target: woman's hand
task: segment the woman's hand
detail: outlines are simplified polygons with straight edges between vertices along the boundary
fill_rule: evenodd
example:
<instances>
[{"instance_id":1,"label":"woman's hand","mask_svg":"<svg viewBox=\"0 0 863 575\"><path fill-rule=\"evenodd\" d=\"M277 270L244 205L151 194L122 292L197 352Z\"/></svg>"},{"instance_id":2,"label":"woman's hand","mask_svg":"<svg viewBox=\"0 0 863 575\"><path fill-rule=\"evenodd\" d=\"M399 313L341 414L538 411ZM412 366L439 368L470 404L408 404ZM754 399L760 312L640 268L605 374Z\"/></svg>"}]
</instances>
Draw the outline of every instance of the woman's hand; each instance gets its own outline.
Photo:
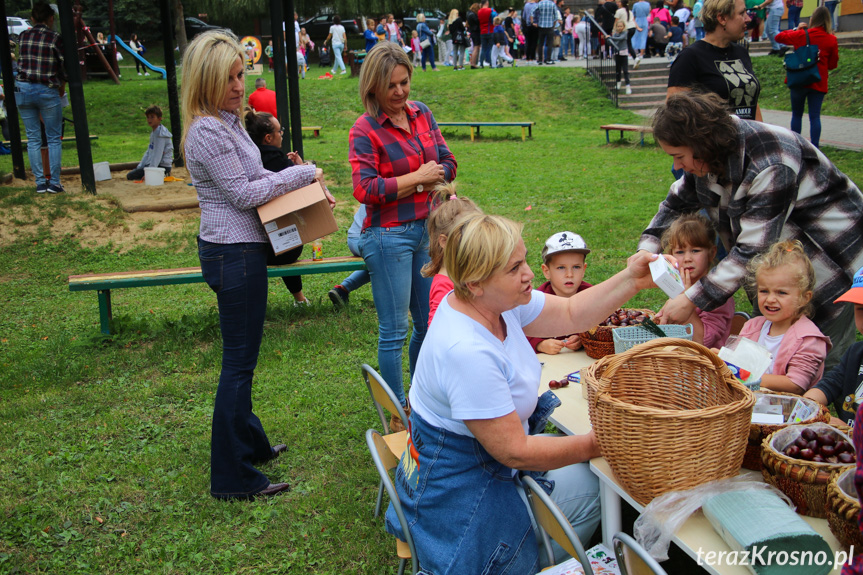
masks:
<instances>
[{"instance_id":1,"label":"woman's hand","mask_svg":"<svg viewBox=\"0 0 863 575\"><path fill-rule=\"evenodd\" d=\"M660 311L656 316L661 320L660 324L667 324L682 325L690 317L696 306L693 302L688 299L685 292L667 301Z\"/></svg>"},{"instance_id":2,"label":"woman's hand","mask_svg":"<svg viewBox=\"0 0 863 575\"><path fill-rule=\"evenodd\" d=\"M421 183L436 184L444 181L445 177L444 167L433 160L424 164L415 172Z\"/></svg>"},{"instance_id":3,"label":"woman's hand","mask_svg":"<svg viewBox=\"0 0 863 575\"><path fill-rule=\"evenodd\" d=\"M289 160L295 165L302 165L305 163L301 157L298 152L294 151L289 151L286 155Z\"/></svg>"},{"instance_id":4,"label":"woman's hand","mask_svg":"<svg viewBox=\"0 0 863 575\"><path fill-rule=\"evenodd\" d=\"M318 168L315 169L315 174L314 181L324 182L323 181L323 173L322 169Z\"/></svg>"},{"instance_id":5,"label":"woman's hand","mask_svg":"<svg viewBox=\"0 0 863 575\"><path fill-rule=\"evenodd\" d=\"M554 355L559 354L564 346L564 341L560 340L552 339L546 339L538 344L536 348L538 352L544 353L550 355Z\"/></svg>"},{"instance_id":6,"label":"woman's hand","mask_svg":"<svg viewBox=\"0 0 863 575\"><path fill-rule=\"evenodd\" d=\"M639 291L645 289L656 287L653 281L649 267L650 262L654 261L660 257L658 254L653 254L644 250L640 250L628 258L627 263L627 270L636 287ZM676 263L671 256L663 256L665 257L676 266Z\"/></svg>"},{"instance_id":7,"label":"woman's hand","mask_svg":"<svg viewBox=\"0 0 863 575\"><path fill-rule=\"evenodd\" d=\"M331 209L332 210L333 210L336 204L336 200L334 198L331 194L326 186L323 186L324 193L327 200Z\"/></svg>"}]
</instances>

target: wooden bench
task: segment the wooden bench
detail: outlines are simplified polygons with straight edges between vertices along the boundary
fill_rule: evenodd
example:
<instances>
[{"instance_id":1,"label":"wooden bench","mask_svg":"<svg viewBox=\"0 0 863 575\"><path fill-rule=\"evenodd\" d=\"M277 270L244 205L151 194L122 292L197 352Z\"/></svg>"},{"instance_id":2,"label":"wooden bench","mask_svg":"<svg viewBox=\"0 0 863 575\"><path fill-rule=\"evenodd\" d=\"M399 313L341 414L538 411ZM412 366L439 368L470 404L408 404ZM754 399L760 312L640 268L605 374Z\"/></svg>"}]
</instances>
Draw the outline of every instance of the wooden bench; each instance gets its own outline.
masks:
<instances>
[{"instance_id":1,"label":"wooden bench","mask_svg":"<svg viewBox=\"0 0 863 575\"><path fill-rule=\"evenodd\" d=\"M620 131L620 137L623 138L623 132L639 132L641 138L640 143L643 147L644 143L644 134L648 133L652 134L654 129L650 126L632 125L624 124L610 124L601 126L600 129L606 130L606 135L607 143L610 143L610 139L609 135L610 131Z\"/></svg>"},{"instance_id":2,"label":"wooden bench","mask_svg":"<svg viewBox=\"0 0 863 575\"><path fill-rule=\"evenodd\" d=\"M69 291L97 291L100 317L101 332L110 335L110 323L112 318L111 289L181 284L200 283L204 282L200 267L77 275L69 277ZM290 265L269 267L267 271L269 278L362 270L366 268L363 258L349 256L341 257L325 258L321 260L300 260Z\"/></svg>"},{"instance_id":3,"label":"wooden bench","mask_svg":"<svg viewBox=\"0 0 863 575\"><path fill-rule=\"evenodd\" d=\"M66 136L61 138L61 143L73 142L77 141L76 140L75 136ZM89 138L91 141L99 139L97 135L90 135ZM1 144L7 147L11 145L11 141L5 141ZM25 139L21 141L22 145L26 145L29 141Z\"/></svg>"},{"instance_id":4,"label":"wooden bench","mask_svg":"<svg viewBox=\"0 0 863 575\"><path fill-rule=\"evenodd\" d=\"M475 136L479 137L481 127L496 126L512 126L521 127L522 133L522 140L526 141L525 128L527 128L527 136L532 137L532 128L536 122L529 121L527 122L437 122L438 127L461 127L466 126L470 127L471 141L475 141Z\"/></svg>"},{"instance_id":5,"label":"wooden bench","mask_svg":"<svg viewBox=\"0 0 863 575\"><path fill-rule=\"evenodd\" d=\"M312 131L314 137L318 137L322 128L321 126L309 126L307 127L301 127L302 132L303 131Z\"/></svg>"}]
</instances>

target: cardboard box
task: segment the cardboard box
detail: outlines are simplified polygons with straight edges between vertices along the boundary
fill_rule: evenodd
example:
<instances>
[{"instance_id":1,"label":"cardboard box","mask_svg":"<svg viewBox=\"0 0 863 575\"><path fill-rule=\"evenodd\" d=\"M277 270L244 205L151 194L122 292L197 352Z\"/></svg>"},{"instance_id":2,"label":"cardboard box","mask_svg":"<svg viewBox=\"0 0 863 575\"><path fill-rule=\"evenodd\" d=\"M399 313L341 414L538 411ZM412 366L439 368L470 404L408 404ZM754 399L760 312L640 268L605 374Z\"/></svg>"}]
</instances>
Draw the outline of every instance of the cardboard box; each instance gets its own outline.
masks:
<instances>
[{"instance_id":1,"label":"cardboard box","mask_svg":"<svg viewBox=\"0 0 863 575\"><path fill-rule=\"evenodd\" d=\"M334 232L338 229L331 209L325 195L323 187L320 182L314 182L310 185L290 192L256 208L276 255L323 237Z\"/></svg>"},{"instance_id":2,"label":"cardboard box","mask_svg":"<svg viewBox=\"0 0 863 575\"><path fill-rule=\"evenodd\" d=\"M669 298L673 298L683 293L685 290L682 279L678 270L661 255L660 257L649 263L649 265L654 283L665 292Z\"/></svg>"}]
</instances>

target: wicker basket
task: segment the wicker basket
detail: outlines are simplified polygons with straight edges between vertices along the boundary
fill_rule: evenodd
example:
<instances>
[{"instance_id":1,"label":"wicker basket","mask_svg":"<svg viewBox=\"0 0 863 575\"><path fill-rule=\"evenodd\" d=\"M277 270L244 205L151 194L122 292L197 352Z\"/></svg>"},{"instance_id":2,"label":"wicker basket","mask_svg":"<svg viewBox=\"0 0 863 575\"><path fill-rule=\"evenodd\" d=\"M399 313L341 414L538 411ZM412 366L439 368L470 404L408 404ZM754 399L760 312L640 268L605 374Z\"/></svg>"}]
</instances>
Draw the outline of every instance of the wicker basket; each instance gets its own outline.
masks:
<instances>
[{"instance_id":1,"label":"wicker basket","mask_svg":"<svg viewBox=\"0 0 863 575\"><path fill-rule=\"evenodd\" d=\"M650 341L659 337L642 325L615 328L612 332L614 346L614 353L621 353L626 351L637 345ZM665 337L680 338L692 341L693 331L693 324L679 325L666 324L659 327L666 334Z\"/></svg>"},{"instance_id":2,"label":"wicker basket","mask_svg":"<svg viewBox=\"0 0 863 575\"><path fill-rule=\"evenodd\" d=\"M765 424L757 424L753 423L750 427L749 435L743 463L744 468L756 471L761 471L762 467L761 454L763 439L772 433L791 424L777 424L773 425ZM796 397L809 404L819 406L817 413L807 420L800 422L800 424L804 425L818 422L829 423L831 418L829 410L826 406L820 405L811 400L792 393L769 391L762 392L771 395L778 395Z\"/></svg>"},{"instance_id":3,"label":"wicker basket","mask_svg":"<svg viewBox=\"0 0 863 575\"><path fill-rule=\"evenodd\" d=\"M595 326L588 331L578 334L584 347L586 353L590 358L599 359L611 354L615 353L615 348L613 336L613 331L625 326ZM624 308L624 312L630 309L641 312L651 318L655 317L655 312L647 309L628 308Z\"/></svg>"},{"instance_id":4,"label":"wicker basket","mask_svg":"<svg viewBox=\"0 0 863 575\"><path fill-rule=\"evenodd\" d=\"M863 546L863 538L858 522L858 517L860 510L860 504L857 498L854 482L856 468L852 468L834 476L827 486L827 519L831 531L837 539L846 547L854 546L859 549Z\"/></svg>"},{"instance_id":5,"label":"wicker basket","mask_svg":"<svg viewBox=\"0 0 863 575\"><path fill-rule=\"evenodd\" d=\"M690 488L709 481L738 475L744 453L755 396L735 379L723 361L702 345L682 339L659 338L639 345L626 352L602 359L583 371L583 378L588 386L590 418L603 454L619 482L635 500L644 505L665 492Z\"/></svg>"},{"instance_id":6,"label":"wicker basket","mask_svg":"<svg viewBox=\"0 0 863 575\"><path fill-rule=\"evenodd\" d=\"M797 507L797 512L804 515L820 518L826 518L827 486L833 476L855 466L854 464L843 464L821 463L788 457L782 452L790 443L799 436L801 430L806 427L830 431L834 435L852 443L851 438L833 427L822 423L805 425L791 425L770 434L762 441L762 474L765 480L785 493Z\"/></svg>"}]
</instances>

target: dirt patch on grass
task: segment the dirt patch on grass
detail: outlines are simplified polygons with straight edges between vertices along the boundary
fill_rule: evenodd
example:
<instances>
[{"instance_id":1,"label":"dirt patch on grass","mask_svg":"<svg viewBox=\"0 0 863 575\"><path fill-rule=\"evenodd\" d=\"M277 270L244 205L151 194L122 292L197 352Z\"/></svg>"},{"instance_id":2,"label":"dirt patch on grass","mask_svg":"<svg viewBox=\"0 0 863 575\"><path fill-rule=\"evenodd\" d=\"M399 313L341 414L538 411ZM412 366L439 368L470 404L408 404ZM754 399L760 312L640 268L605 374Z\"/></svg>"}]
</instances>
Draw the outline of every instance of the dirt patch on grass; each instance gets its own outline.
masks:
<instances>
[{"instance_id":1,"label":"dirt patch on grass","mask_svg":"<svg viewBox=\"0 0 863 575\"><path fill-rule=\"evenodd\" d=\"M97 194L93 196L83 191L80 175L63 175L61 181L68 197L91 204L95 210L69 208L63 216L51 218L50 231L52 237L74 237L84 247L116 246L121 253L138 246L160 247L171 243L179 233L192 232L197 228L200 218L195 188L186 184L192 180L184 168L175 168L171 174L185 181L167 182L162 186L151 186L126 180L126 171L112 172L112 179L96 183ZM0 244L6 245L29 235L35 235L46 221L33 217L33 205L11 206L2 211L5 225L0 226ZM8 187L34 187L33 180L14 179ZM110 214L110 217L96 217L93 213ZM45 193L45 199L50 200L51 196Z\"/></svg>"}]
</instances>

